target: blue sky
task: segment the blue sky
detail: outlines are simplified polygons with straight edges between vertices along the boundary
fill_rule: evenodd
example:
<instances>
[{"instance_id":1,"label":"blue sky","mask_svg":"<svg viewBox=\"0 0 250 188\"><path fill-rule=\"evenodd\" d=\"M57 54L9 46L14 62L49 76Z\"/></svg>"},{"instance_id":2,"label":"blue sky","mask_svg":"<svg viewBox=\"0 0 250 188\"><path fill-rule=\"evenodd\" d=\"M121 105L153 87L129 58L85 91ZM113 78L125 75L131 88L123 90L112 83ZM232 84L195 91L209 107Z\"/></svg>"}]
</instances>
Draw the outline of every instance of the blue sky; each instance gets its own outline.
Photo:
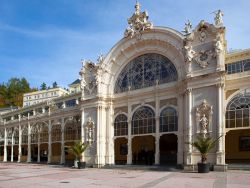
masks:
<instances>
[{"instance_id":1,"label":"blue sky","mask_svg":"<svg viewBox=\"0 0 250 188\"><path fill-rule=\"evenodd\" d=\"M102 53L106 54L123 36L124 31L127 26L127 18L131 16L134 11L135 0L27 0L0 0L0 83L7 82L10 77L25 77L30 83L32 87L40 87L41 83L44 82L51 86L55 80L60 85L65 87L79 77L78 73L81 66L80 59L89 59L96 61L98 54ZM192 23L194 27L203 19L211 23L213 22L213 11L222 9L224 13L224 24L228 30L226 36L228 43L228 49L241 49L250 48L250 10L250 0L143 0L139 0L142 5L142 10L147 10L149 14L149 19L157 26L165 26L173 28L179 31L183 30L184 23L189 19Z\"/></svg>"}]
</instances>

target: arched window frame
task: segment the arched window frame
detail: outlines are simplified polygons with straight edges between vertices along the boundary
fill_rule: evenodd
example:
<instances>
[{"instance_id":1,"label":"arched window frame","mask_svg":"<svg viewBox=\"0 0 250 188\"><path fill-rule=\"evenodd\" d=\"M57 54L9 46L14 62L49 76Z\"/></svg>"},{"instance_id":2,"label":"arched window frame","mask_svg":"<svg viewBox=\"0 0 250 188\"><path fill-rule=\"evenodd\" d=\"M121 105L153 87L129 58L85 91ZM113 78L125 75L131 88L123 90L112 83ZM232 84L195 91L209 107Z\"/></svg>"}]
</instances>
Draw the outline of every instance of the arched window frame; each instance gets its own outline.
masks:
<instances>
[{"instance_id":1,"label":"arched window frame","mask_svg":"<svg viewBox=\"0 0 250 188\"><path fill-rule=\"evenodd\" d=\"M173 63L166 57L160 54L154 53L149 53L138 56L131 61L123 68L118 77L116 81L115 86L114 93L120 93L125 92L130 90L134 90L149 87L158 84L169 83L178 80L178 74L176 69Z\"/></svg>"},{"instance_id":2,"label":"arched window frame","mask_svg":"<svg viewBox=\"0 0 250 188\"><path fill-rule=\"evenodd\" d=\"M227 105L226 111L226 115L225 120L226 118L226 128L233 128L246 127L250 127L250 88L242 91L241 91L230 99Z\"/></svg>"},{"instance_id":3,"label":"arched window frame","mask_svg":"<svg viewBox=\"0 0 250 188\"><path fill-rule=\"evenodd\" d=\"M178 113L176 107L172 106L167 106L161 109L160 118L160 127L159 132L174 132L178 131ZM172 115L168 114L164 114L167 110L171 110L173 113Z\"/></svg>"},{"instance_id":4,"label":"arched window frame","mask_svg":"<svg viewBox=\"0 0 250 188\"><path fill-rule=\"evenodd\" d=\"M121 114L117 114L115 117L114 126L114 136L127 136L128 134L128 119L127 114L123 113L119 113Z\"/></svg>"},{"instance_id":5,"label":"arched window frame","mask_svg":"<svg viewBox=\"0 0 250 188\"><path fill-rule=\"evenodd\" d=\"M131 128L132 133L131 133L132 135L149 134L155 133L155 112L152 107L146 106L141 106L136 109L135 110L132 117L132 130Z\"/></svg>"}]
</instances>

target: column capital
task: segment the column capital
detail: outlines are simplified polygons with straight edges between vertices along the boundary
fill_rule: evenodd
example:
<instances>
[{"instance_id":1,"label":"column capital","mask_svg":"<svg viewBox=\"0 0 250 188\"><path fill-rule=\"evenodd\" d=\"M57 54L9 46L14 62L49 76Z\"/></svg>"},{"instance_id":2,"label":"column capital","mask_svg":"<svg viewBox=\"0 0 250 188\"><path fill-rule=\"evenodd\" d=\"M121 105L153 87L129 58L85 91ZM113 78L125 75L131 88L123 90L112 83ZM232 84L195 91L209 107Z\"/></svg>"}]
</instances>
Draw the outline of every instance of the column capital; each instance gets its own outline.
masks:
<instances>
[{"instance_id":1,"label":"column capital","mask_svg":"<svg viewBox=\"0 0 250 188\"><path fill-rule=\"evenodd\" d=\"M192 88L187 88L184 92L185 95L187 95L191 93L192 92Z\"/></svg>"},{"instance_id":2,"label":"column capital","mask_svg":"<svg viewBox=\"0 0 250 188\"><path fill-rule=\"evenodd\" d=\"M225 87L224 86L224 83L223 83L219 82L221 83L216 83L216 87L221 88Z\"/></svg>"}]
</instances>

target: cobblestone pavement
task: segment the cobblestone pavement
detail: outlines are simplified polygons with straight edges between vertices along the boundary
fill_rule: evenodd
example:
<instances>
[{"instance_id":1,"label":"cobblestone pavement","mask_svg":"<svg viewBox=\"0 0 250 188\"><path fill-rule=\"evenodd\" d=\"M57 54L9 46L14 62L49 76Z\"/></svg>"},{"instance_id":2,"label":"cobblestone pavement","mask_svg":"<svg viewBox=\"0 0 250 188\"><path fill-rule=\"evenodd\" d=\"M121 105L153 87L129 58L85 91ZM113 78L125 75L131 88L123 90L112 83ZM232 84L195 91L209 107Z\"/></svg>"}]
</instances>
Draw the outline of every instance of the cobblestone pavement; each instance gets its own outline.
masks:
<instances>
[{"instance_id":1,"label":"cobblestone pavement","mask_svg":"<svg viewBox=\"0 0 250 188\"><path fill-rule=\"evenodd\" d=\"M94 168L80 169L75 169L51 165L33 164L7 163L0 163L0 188L20 187L31 188L40 188L49 187L54 188L58 187L62 188L67 187L74 188L85 187L89 188L96 187L108 188L119 187L130 187L149 188L153 187L162 188L174 187L179 188L211 188L209 187L218 188L250 188L250 171L229 171L225 173L223 172L211 172L207 174L203 174L183 172L152 171L144 170L134 170L112 169L98 169Z\"/></svg>"}]
</instances>

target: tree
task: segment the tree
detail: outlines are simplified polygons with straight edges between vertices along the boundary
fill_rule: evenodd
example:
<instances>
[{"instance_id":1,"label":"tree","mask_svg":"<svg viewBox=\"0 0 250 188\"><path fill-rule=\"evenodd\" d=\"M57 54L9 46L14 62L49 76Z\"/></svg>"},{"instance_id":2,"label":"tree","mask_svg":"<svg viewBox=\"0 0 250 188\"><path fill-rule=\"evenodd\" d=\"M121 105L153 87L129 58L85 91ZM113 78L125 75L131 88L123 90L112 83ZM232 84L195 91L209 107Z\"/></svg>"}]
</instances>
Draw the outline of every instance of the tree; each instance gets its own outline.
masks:
<instances>
[{"instance_id":1,"label":"tree","mask_svg":"<svg viewBox=\"0 0 250 188\"><path fill-rule=\"evenodd\" d=\"M11 78L7 83L0 84L0 107L15 106L22 106L23 104L23 93L32 92L30 91L34 91L37 89L31 89L29 84L27 80L24 78L19 79L14 77L15 78Z\"/></svg>"},{"instance_id":2,"label":"tree","mask_svg":"<svg viewBox=\"0 0 250 188\"><path fill-rule=\"evenodd\" d=\"M200 152L201 156L201 163L206 163L207 161L207 156L209 151L215 147L215 145L217 142L221 137L221 136L216 139L214 139L211 137L206 137L198 136L196 140L194 142L190 143L188 144L190 144L194 147Z\"/></svg>"},{"instance_id":3,"label":"tree","mask_svg":"<svg viewBox=\"0 0 250 188\"><path fill-rule=\"evenodd\" d=\"M53 88L57 88L58 86L57 82L53 82L52 86Z\"/></svg>"},{"instance_id":4,"label":"tree","mask_svg":"<svg viewBox=\"0 0 250 188\"><path fill-rule=\"evenodd\" d=\"M40 87L40 90L46 90L47 88L47 87L46 83L43 82Z\"/></svg>"},{"instance_id":5,"label":"tree","mask_svg":"<svg viewBox=\"0 0 250 188\"><path fill-rule=\"evenodd\" d=\"M65 151L70 153L74 155L75 157L75 162L76 164L77 162L77 167L75 163L75 168L76 167L80 168L80 164L79 164L81 160L81 157L85 150L87 149L88 145L89 144L86 144L80 141L76 141L73 146L65 146Z\"/></svg>"}]
</instances>

